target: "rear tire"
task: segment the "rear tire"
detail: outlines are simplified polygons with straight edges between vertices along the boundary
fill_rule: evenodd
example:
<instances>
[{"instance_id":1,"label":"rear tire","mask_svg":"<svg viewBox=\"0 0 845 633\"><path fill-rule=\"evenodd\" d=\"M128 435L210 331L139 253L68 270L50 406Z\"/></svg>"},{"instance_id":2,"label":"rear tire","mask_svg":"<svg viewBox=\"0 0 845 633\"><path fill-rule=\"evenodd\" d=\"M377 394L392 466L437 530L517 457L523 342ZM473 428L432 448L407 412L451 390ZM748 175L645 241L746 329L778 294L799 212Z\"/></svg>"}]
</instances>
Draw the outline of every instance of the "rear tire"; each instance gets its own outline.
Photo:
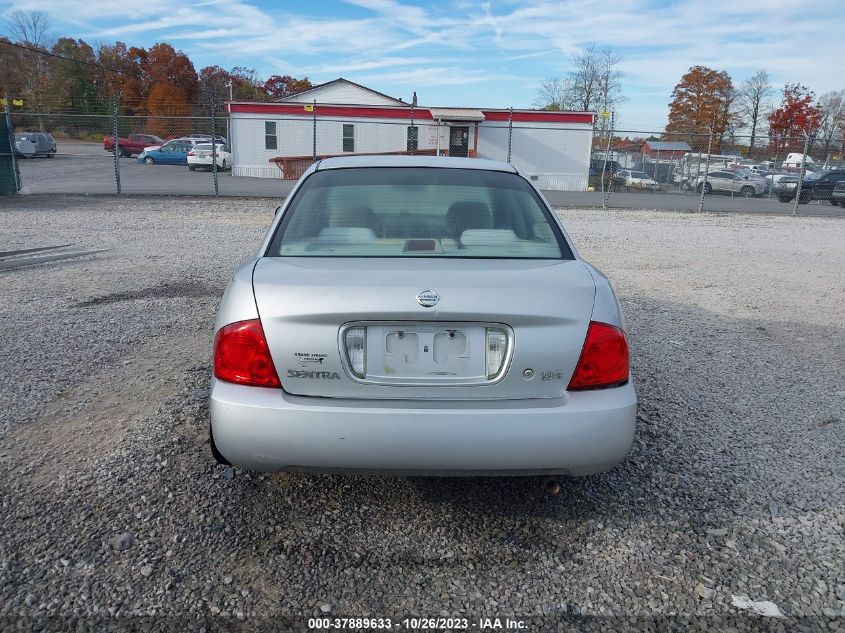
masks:
<instances>
[{"instance_id":1,"label":"rear tire","mask_svg":"<svg viewBox=\"0 0 845 633\"><path fill-rule=\"evenodd\" d=\"M145 157L143 163L149 165L153 165L155 164L155 160L151 157Z\"/></svg>"},{"instance_id":2,"label":"rear tire","mask_svg":"<svg viewBox=\"0 0 845 633\"><path fill-rule=\"evenodd\" d=\"M189 171L194 171L196 170L196 166L194 165L189 165L188 167Z\"/></svg>"},{"instance_id":3,"label":"rear tire","mask_svg":"<svg viewBox=\"0 0 845 633\"><path fill-rule=\"evenodd\" d=\"M226 171L227 170L227 166L225 158L221 163L221 167L222 171Z\"/></svg>"},{"instance_id":4,"label":"rear tire","mask_svg":"<svg viewBox=\"0 0 845 633\"><path fill-rule=\"evenodd\" d=\"M750 198L754 196L756 192L754 187L749 186L745 186L740 189L740 195L747 198Z\"/></svg>"},{"instance_id":5,"label":"rear tire","mask_svg":"<svg viewBox=\"0 0 845 633\"><path fill-rule=\"evenodd\" d=\"M830 204L834 206L841 204L841 203L836 200L832 198L830 200ZM845 202L844 200L843 202Z\"/></svg>"}]
</instances>

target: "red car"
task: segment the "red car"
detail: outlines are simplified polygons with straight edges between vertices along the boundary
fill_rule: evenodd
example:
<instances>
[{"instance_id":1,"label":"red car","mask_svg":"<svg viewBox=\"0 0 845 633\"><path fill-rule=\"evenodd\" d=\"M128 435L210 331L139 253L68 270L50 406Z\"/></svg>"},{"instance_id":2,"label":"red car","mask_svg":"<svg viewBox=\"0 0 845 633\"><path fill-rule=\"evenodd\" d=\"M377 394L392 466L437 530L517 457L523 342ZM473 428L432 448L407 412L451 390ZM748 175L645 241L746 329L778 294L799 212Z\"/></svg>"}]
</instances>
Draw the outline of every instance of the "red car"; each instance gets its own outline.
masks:
<instances>
[{"instance_id":1,"label":"red car","mask_svg":"<svg viewBox=\"0 0 845 633\"><path fill-rule=\"evenodd\" d=\"M128 157L139 154L146 148L152 146L161 146L166 142L158 136L147 134L131 134L127 137L123 138L118 138L118 148L121 156ZM111 137L104 137L103 142L103 149L111 153L114 151L114 139Z\"/></svg>"}]
</instances>

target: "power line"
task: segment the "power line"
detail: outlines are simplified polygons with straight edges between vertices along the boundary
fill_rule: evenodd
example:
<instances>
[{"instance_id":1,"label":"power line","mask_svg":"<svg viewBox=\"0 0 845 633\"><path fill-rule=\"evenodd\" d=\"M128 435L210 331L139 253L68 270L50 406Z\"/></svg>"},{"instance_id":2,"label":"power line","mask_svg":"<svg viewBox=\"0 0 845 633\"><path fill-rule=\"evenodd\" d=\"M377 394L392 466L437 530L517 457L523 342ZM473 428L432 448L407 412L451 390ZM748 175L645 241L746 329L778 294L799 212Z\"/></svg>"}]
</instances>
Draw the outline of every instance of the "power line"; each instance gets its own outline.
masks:
<instances>
[{"instance_id":1,"label":"power line","mask_svg":"<svg viewBox=\"0 0 845 633\"><path fill-rule=\"evenodd\" d=\"M104 69L110 72L127 75L140 79L136 74L130 73L122 69L115 69L98 62L91 62L77 59L18 43L0 39L0 43L30 52L63 60L91 66L97 68Z\"/></svg>"}]
</instances>

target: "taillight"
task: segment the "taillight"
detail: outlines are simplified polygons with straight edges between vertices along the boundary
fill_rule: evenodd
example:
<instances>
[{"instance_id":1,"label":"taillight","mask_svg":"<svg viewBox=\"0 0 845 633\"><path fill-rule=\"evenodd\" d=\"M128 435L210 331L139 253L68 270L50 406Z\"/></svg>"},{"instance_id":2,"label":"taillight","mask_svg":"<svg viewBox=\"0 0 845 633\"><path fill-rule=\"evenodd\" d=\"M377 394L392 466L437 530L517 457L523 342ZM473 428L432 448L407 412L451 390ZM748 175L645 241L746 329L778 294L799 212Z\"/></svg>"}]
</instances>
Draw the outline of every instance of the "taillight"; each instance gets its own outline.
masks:
<instances>
[{"instance_id":1,"label":"taillight","mask_svg":"<svg viewBox=\"0 0 845 633\"><path fill-rule=\"evenodd\" d=\"M615 326L599 322L590 322L580 358L569 384L568 390L581 390L603 388L618 386L629 380L629 354L627 340L624 332Z\"/></svg>"},{"instance_id":2,"label":"taillight","mask_svg":"<svg viewBox=\"0 0 845 633\"><path fill-rule=\"evenodd\" d=\"M256 319L228 324L216 332L214 343L214 374L217 379L243 385L267 387L282 387L272 360L260 320Z\"/></svg>"},{"instance_id":3,"label":"taillight","mask_svg":"<svg viewBox=\"0 0 845 633\"><path fill-rule=\"evenodd\" d=\"M195 153L193 152L188 152L187 155L188 156L193 157L191 156L195 156Z\"/></svg>"}]
</instances>

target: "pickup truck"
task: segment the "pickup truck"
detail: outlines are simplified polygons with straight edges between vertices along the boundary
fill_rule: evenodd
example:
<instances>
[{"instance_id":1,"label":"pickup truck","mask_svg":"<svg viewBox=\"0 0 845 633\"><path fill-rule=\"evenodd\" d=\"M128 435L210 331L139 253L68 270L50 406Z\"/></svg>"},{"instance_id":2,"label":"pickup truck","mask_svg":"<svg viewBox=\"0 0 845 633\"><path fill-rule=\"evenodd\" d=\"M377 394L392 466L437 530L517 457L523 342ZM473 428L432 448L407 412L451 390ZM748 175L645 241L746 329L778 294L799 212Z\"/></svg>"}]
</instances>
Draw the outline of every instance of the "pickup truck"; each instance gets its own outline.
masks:
<instances>
[{"instance_id":1,"label":"pickup truck","mask_svg":"<svg viewBox=\"0 0 845 633\"><path fill-rule=\"evenodd\" d=\"M845 180L840 180L835 186L831 195L831 200L832 204L837 204L845 210Z\"/></svg>"},{"instance_id":2,"label":"pickup truck","mask_svg":"<svg viewBox=\"0 0 845 633\"><path fill-rule=\"evenodd\" d=\"M118 138L118 148L121 156L128 157L139 154L147 147L156 145L161 146L166 142L155 135L147 134L131 134L124 138ZM103 142L103 149L111 153L114 151L114 139L111 137L104 137Z\"/></svg>"}]
</instances>

